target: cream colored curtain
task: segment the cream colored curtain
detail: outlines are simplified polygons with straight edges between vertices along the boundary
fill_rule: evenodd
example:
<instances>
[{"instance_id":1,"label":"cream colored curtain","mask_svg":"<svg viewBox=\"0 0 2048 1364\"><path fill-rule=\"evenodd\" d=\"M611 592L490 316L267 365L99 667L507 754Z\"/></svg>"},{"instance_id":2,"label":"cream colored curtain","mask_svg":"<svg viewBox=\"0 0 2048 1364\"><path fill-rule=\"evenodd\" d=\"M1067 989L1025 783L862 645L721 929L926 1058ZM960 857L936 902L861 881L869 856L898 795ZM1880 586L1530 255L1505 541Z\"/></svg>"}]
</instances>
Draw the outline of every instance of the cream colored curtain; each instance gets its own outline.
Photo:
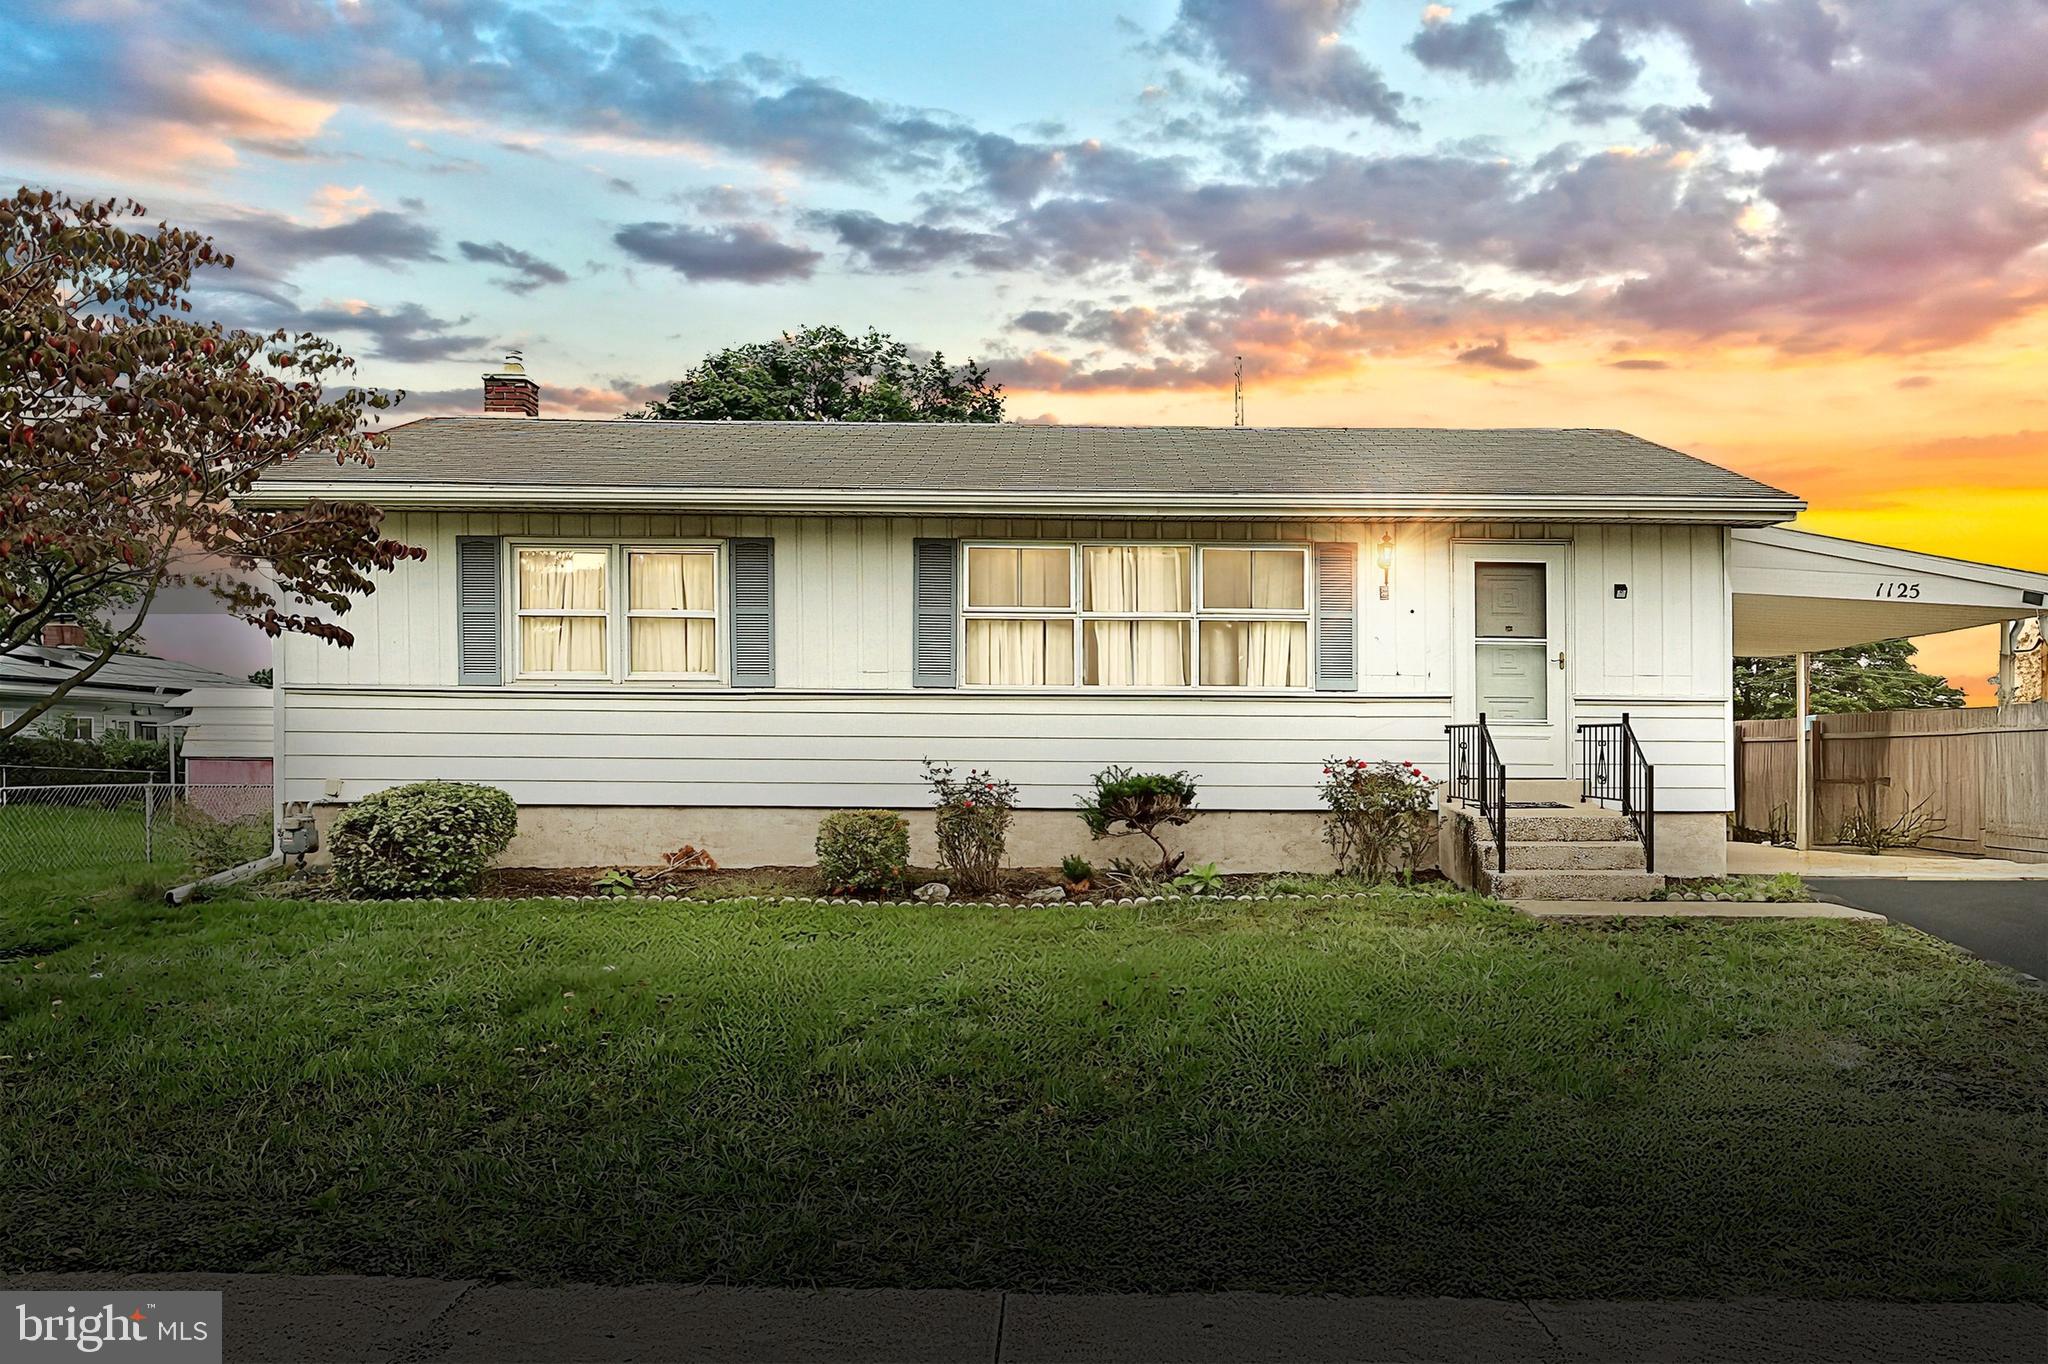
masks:
<instances>
[{"instance_id":1,"label":"cream colored curtain","mask_svg":"<svg viewBox=\"0 0 2048 1364\"><path fill-rule=\"evenodd\" d=\"M971 685L1016 686L1069 686L1074 680L1073 623L1068 620L988 619L977 617L966 622L966 684Z\"/></svg>"},{"instance_id":2,"label":"cream colored curtain","mask_svg":"<svg viewBox=\"0 0 2048 1364\"><path fill-rule=\"evenodd\" d=\"M1175 546L1090 546L1084 553L1084 609L1096 613L1186 613L1191 606L1189 549ZM1187 621L1089 620L1086 624L1087 683L1093 686L1141 688L1186 686L1189 681Z\"/></svg>"},{"instance_id":3,"label":"cream colored curtain","mask_svg":"<svg viewBox=\"0 0 2048 1364\"><path fill-rule=\"evenodd\" d=\"M970 608L1070 608L1072 591L1070 551L1064 547L997 547L970 547L968 568Z\"/></svg>"},{"instance_id":4,"label":"cream colored curtain","mask_svg":"<svg viewBox=\"0 0 2048 1364\"><path fill-rule=\"evenodd\" d=\"M528 673L608 673L605 616L609 552L603 549L522 549L518 554L519 623L521 668ZM533 615L528 612L562 613Z\"/></svg>"},{"instance_id":5,"label":"cream colored curtain","mask_svg":"<svg viewBox=\"0 0 2048 1364\"><path fill-rule=\"evenodd\" d=\"M1208 549L1202 552L1202 603L1205 610L1303 610L1305 603L1305 556L1297 550Z\"/></svg>"},{"instance_id":6,"label":"cream colored curtain","mask_svg":"<svg viewBox=\"0 0 2048 1364\"><path fill-rule=\"evenodd\" d=\"M650 612L715 612L717 587L716 558L712 553L634 552L629 557L629 667L634 674L715 674L717 667L715 619L643 614Z\"/></svg>"},{"instance_id":7,"label":"cream colored curtain","mask_svg":"<svg viewBox=\"0 0 2048 1364\"><path fill-rule=\"evenodd\" d=\"M1201 633L1201 681L1207 686L1302 687L1308 683L1308 641L1305 621L1226 621L1203 623Z\"/></svg>"}]
</instances>

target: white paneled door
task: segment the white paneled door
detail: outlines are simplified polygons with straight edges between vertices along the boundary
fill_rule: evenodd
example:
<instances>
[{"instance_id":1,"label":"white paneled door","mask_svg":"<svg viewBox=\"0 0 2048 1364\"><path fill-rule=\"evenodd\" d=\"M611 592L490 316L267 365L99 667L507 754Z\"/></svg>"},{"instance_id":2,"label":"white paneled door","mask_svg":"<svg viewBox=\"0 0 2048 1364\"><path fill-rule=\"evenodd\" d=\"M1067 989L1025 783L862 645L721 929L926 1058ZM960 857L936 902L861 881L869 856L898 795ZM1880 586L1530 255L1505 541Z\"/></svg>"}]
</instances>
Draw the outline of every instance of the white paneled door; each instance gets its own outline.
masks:
<instances>
[{"instance_id":1,"label":"white paneled door","mask_svg":"<svg viewBox=\"0 0 2048 1364\"><path fill-rule=\"evenodd\" d=\"M1455 610L1457 636L1454 705L1461 721L1484 714L1512 777L1563 777L1570 776L1568 657L1566 651L1567 549L1565 545L1464 542L1456 545Z\"/></svg>"}]
</instances>

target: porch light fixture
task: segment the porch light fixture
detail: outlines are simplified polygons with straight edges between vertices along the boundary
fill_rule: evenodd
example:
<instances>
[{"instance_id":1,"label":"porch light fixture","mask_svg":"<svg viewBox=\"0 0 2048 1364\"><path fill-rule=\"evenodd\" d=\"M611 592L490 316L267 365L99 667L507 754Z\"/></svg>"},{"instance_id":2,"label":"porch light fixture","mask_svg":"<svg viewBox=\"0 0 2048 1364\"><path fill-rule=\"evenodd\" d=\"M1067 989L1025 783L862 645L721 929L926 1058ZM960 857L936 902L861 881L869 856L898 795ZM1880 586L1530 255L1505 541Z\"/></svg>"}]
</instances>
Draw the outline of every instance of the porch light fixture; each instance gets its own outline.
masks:
<instances>
[{"instance_id":1,"label":"porch light fixture","mask_svg":"<svg viewBox=\"0 0 2048 1364\"><path fill-rule=\"evenodd\" d=\"M1379 589L1379 599L1384 601L1390 599L1390 572L1394 554L1394 544L1390 531L1384 534L1377 548L1377 562L1382 571L1382 583Z\"/></svg>"}]
</instances>

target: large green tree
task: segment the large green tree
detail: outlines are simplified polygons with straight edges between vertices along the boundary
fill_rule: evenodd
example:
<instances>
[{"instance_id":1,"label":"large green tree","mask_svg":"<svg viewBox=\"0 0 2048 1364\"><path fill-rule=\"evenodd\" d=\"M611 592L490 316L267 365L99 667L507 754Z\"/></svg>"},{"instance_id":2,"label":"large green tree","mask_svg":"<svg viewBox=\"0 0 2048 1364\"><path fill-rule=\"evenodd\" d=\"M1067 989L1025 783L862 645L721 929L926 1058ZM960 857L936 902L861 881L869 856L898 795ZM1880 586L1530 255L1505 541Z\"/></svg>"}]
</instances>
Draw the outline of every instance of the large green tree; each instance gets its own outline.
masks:
<instances>
[{"instance_id":1,"label":"large green tree","mask_svg":"<svg viewBox=\"0 0 2048 1364\"><path fill-rule=\"evenodd\" d=\"M112 611L90 637L94 652L65 681L0 727L0 738L28 727L135 637L161 589L178 583L208 590L226 612L269 633L300 632L346 646L352 636L332 619L374 586L370 574L425 552L380 535L381 512L362 502L333 502L280 510L251 509L237 502L263 471L291 459L365 463L381 440L363 429L394 397L342 384L354 363L317 335L252 334L187 319L193 273L233 264L200 234L163 225L131 227L146 211L132 201L82 200L26 188L0 200L0 655L32 643L54 615Z\"/></svg>"},{"instance_id":2,"label":"large green tree","mask_svg":"<svg viewBox=\"0 0 2048 1364\"><path fill-rule=\"evenodd\" d=\"M672 384L667 397L630 416L664 420L745 420L883 422L999 422L1005 410L1000 384L989 381L988 370L971 360L960 366L950 366L939 352L915 363L906 345L874 329L858 337L835 327L815 326L784 333L774 340L729 347L711 354Z\"/></svg>"},{"instance_id":3,"label":"large green tree","mask_svg":"<svg viewBox=\"0 0 2048 1364\"><path fill-rule=\"evenodd\" d=\"M1943 678L1923 672L1911 662L1917 650L1909 640L1897 639L1814 654L1810 671L1810 711L1817 714L1964 706L1966 695ZM1735 719L1783 718L1795 715L1795 661L1789 657L1736 658L1734 670Z\"/></svg>"}]
</instances>

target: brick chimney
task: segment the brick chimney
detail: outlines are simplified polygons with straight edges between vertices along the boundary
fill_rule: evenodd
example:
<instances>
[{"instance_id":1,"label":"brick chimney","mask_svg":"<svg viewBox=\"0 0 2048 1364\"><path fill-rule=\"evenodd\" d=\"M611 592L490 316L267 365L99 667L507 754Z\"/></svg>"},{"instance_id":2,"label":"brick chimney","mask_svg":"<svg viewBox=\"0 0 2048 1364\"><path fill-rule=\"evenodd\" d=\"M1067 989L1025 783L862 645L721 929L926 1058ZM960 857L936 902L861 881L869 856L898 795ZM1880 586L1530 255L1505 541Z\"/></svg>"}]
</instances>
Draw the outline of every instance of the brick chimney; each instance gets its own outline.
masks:
<instances>
[{"instance_id":1,"label":"brick chimney","mask_svg":"<svg viewBox=\"0 0 2048 1364\"><path fill-rule=\"evenodd\" d=\"M484 411L486 415L511 415L537 417L539 409L539 386L526 375L521 351L513 350L508 352L501 370L484 375Z\"/></svg>"},{"instance_id":2,"label":"brick chimney","mask_svg":"<svg viewBox=\"0 0 2048 1364\"><path fill-rule=\"evenodd\" d=\"M83 648L86 643L86 630L73 614L57 614L48 619L42 628L40 641L43 646L53 648Z\"/></svg>"}]
</instances>

